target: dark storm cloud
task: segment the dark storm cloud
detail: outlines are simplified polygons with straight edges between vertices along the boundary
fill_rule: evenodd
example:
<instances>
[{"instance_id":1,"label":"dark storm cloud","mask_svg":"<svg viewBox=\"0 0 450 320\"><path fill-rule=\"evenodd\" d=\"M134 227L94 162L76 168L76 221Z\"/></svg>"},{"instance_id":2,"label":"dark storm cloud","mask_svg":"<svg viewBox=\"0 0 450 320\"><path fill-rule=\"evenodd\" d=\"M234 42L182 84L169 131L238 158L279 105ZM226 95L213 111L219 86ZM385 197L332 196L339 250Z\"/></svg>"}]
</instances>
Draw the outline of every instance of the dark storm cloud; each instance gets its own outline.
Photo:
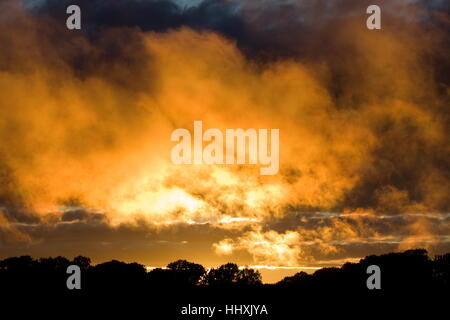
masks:
<instances>
[{"instance_id":1,"label":"dark storm cloud","mask_svg":"<svg viewBox=\"0 0 450 320\"><path fill-rule=\"evenodd\" d=\"M184 26L200 30L209 30L219 32L236 40L241 49L266 56L281 57L296 57L300 55L310 57L331 56L338 51L332 31L337 28L344 18L357 16L365 23L365 9L371 4L377 4L387 11L383 17L388 25L394 22L395 18L410 14L405 10L407 1L399 0L389 4L381 0L373 1L345 0L329 1L325 0L309 1L262 1L248 0L242 1L204 0L195 5L187 7L172 0L75 0L44 0L35 5L32 10L41 15L50 15L63 22L67 18L66 9L71 3L81 6L83 16L84 32L94 32L106 27L137 27L144 31L163 31ZM425 25L438 24L448 32L448 25L442 24L442 20L435 16L436 12L449 12L449 5L444 1L433 1L419 0L411 2L424 10L421 17ZM399 7L402 11L396 12L396 5L405 5Z\"/></svg>"},{"instance_id":2,"label":"dark storm cloud","mask_svg":"<svg viewBox=\"0 0 450 320\"><path fill-rule=\"evenodd\" d=\"M218 31L231 35L238 35L241 23L240 18L236 13L236 5L231 2L216 0L210 0L204 1L195 6L191 7L181 6L176 2L169 0L150 0L146 1L132 0L114 0L110 1L98 0L73 1L67 0L60 1L54 0L49 0L35 6L33 10L37 13L43 15L50 15L62 21L66 19L66 9L69 5L76 4L82 9L84 27L83 29L88 32L94 32L101 28L108 27L137 27L144 31L165 31L172 28L178 28L182 26L187 26L200 29L206 29Z\"/></svg>"}]
</instances>

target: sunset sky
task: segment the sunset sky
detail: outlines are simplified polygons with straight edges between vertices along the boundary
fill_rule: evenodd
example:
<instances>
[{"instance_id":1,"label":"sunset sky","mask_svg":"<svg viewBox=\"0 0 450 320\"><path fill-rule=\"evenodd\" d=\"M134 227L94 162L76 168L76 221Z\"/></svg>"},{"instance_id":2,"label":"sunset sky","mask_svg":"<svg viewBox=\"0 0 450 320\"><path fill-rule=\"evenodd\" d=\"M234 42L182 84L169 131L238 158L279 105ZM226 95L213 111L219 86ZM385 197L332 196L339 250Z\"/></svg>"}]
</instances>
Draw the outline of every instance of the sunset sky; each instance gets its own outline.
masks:
<instances>
[{"instance_id":1,"label":"sunset sky","mask_svg":"<svg viewBox=\"0 0 450 320\"><path fill-rule=\"evenodd\" d=\"M164 266L177 259L187 259L211 268L230 261L240 265L280 267L271 271L261 268L265 282L277 281L284 275L357 260L367 255L424 247L433 255L450 251L450 6L448 1L402 0L377 1L353 0L200 0L196 1L116 0L0 0L0 258L27 254L35 257L88 255L96 263L114 259L139 262L148 266ZM179 127L193 131L194 120L202 120L204 128L280 129L280 171L274 176L262 176L255 165L174 165L171 160L171 132ZM382 30L366 29L366 7L377 3L382 9ZM82 13L82 30L66 29L66 7L78 3Z\"/></svg>"}]
</instances>

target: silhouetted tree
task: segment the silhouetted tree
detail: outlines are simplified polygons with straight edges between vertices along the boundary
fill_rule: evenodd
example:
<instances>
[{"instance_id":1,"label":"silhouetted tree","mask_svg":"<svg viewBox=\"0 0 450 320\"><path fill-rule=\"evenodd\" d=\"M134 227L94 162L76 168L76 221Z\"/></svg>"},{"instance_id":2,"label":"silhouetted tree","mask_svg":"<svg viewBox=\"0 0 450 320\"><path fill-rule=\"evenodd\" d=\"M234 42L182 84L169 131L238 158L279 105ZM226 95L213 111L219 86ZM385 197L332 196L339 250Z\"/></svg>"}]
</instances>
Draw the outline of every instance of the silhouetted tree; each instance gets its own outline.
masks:
<instances>
[{"instance_id":1,"label":"silhouetted tree","mask_svg":"<svg viewBox=\"0 0 450 320\"><path fill-rule=\"evenodd\" d=\"M306 272L301 271L301 272L295 274L295 275L287 277L278 282L278 285L284 287L293 287L298 286L306 287L310 285L312 281L312 277L311 275L306 273Z\"/></svg>"},{"instance_id":2,"label":"silhouetted tree","mask_svg":"<svg viewBox=\"0 0 450 320\"><path fill-rule=\"evenodd\" d=\"M442 255L438 255L434 258L433 265L433 277L435 282L442 288L447 288L447 290L450 290L450 253L449 253Z\"/></svg>"},{"instance_id":3,"label":"silhouetted tree","mask_svg":"<svg viewBox=\"0 0 450 320\"><path fill-rule=\"evenodd\" d=\"M11 257L0 261L0 287L2 287L20 291L20 288L26 287L31 288L36 286L36 279L38 275L38 262L29 256L22 256L18 257Z\"/></svg>"},{"instance_id":4,"label":"silhouetted tree","mask_svg":"<svg viewBox=\"0 0 450 320\"><path fill-rule=\"evenodd\" d=\"M203 283L209 286L218 286L227 287L236 285L240 286L259 285L261 284L261 276L259 272L254 270L248 269L239 270L239 268L236 264L232 263L228 263L223 265L216 269L212 269L206 274L204 278Z\"/></svg>"},{"instance_id":5,"label":"silhouetted tree","mask_svg":"<svg viewBox=\"0 0 450 320\"><path fill-rule=\"evenodd\" d=\"M237 285L242 286L257 286L262 284L262 278L260 272L256 270L245 268L238 272L236 281Z\"/></svg>"},{"instance_id":6,"label":"silhouetted tree","mask_svg":"<svg viewBox=\"0 0 450 320\"><path fill-rule=\"evenodd\" d=\"M73 259L73 264L77 265L78 266L83 270L88 270L91 264L91 259L87 257L82 256L78 256Z\"/></svg>"},{"instance_id":7,"label":"silhouetted tree","mask_svg":"<svg viewBox=\"0 0 450 320\"><path fill-rule=\"evenodd\" d=\"M364 272L369 265L378 265L382 271L382 288L385 290L426 290L432 283L432 262L429 258L425 249L416 249L414 250L408 250L404 252L384 254L379 256L372 255L365 258L360 261L360 267L363 268Z\"/></svg>"},{"instance_id":8,"label":"silhouetted tree","mask_svg":"<svg viewBox=\"0 0 450 320\"><path fill-rule=\"evenodd\" d=\"M202 265L186 261L187 260L177 260L177 261L169 263L165 269L158 268L153 270L148 274L148 278L151 285L155 286L186 287L190 287L194 286L198 284L200 279L202 278L206 271Z\"/></svg>"},{"instance_id":9,"label":"silhouetted tree","mask_svg":"<svg viewBox=\"0 0 450 320\"><path fill-rule=\"evenodd\" d=\"M197 285L199 281L206 271L202 265L186 261L187 260L178 260L168 264L167 267L168 270L172 271L173 276L174 276L179 284L184 285L190 286Z\"/></svg>"},{"instance_id":10,"label":"silhouetted tree","mask_svg":"<svg viewBox=\"0 0 450 320\"><path fill-rule=\"evenodd\" d=\"M235 284L237 279L237 275L239 271L239 269L237 265L233 263L228 263L223 265L216 269L211 269L205 277L204 284L211 286L229 286Z\"/></svg>"},{"instance_id":11,"label":"silhouetted tree","mask_svg":"<svg viewBox=\"0 0 450 320\"><path fill-rule=\"evenodd\" d=\"M42 271L50 273L55 272L59 273L60 272L65 273L67 268L71 263L67 258L60 256L53 258L52 257L39 259L39 267Z\"/></svg>"},{"instance_id":12,"label":"silhouetted tree","mask_svg":"<svg viewBox=\"0 0 450 320\"><path fill-rule=\"evenodd\" d=\"M368 277L367 270L368 266L373 265L379 266L381 270L381 286L384 291L402 290L403 291L425 291L431 289L433 285L433 271L434 273L434 279L439 278L441 274L440 269L445 274L445 257L442 261L442 267L437 260L433 263L429 258L425 249L416 249L407 251L400 253L391 253L377 256L375 255L368 256L357 263L346 263L340 268L322 268L310 276L300 273L292 277L288 277L277 283L278 286L286 286L307 288L314 289L336 289L340 291L367 292L366 281ZM439 280L441 284L445 281Z\"/></svg>"},{"instance_id":13,"label":"silhouetted tree","mask_svg":"<svg viewBox=\"0 0 450 320\"><path fill-rule=\"evenodd\" d=\"M90 270L90 281L93 285L92 287L104 290L105 289L113 289L117 290L128 289L134 289L143 288L145 285L146 271L143 265L136 263L127 263L115 260L97 265Z\"/></svg>"},{"instance_id":14,"label":"silhouetted tree","mask_svg":"<svg viewBox=\"0 0 450 320\"><path fill-rule=\"evenodd\" d=\"M149 282L149 285L153 287L172 287L176 285L175 280L174 282L173 272L161 268L157 268L152 270L148 273L147 278Z\"/></svg>"},{"instance_id":15,"label":"silhouetted tree","mask_svg":"<svg viewBox=\"0 0 450 320\"><path fill-rule=\"evenodd\" d=\"M19 257L11 257L0 261L0 271L15 272L19 273L22 272L26 272L36 267L36 261L29 256L21 256Z\"/></svg>"}]
</instances>

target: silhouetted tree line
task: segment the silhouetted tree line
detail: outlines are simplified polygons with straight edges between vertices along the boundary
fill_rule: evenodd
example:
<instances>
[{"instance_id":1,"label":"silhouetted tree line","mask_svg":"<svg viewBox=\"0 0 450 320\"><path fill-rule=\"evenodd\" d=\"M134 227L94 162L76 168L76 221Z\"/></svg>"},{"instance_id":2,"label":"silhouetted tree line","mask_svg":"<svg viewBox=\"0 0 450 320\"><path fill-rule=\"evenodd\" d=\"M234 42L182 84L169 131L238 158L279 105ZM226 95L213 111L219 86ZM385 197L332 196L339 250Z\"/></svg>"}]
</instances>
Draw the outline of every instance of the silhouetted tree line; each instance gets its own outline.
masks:
<instances>
[{"instance_id":1,"label":"silhouetted tree line","mask_svg":"<svg viewBox=\"0 0 450 320\"><path fill-rule=\"evenodd\" d=\"M201 287L224 288L253 288L257 287L278 288L290 288L304 290L319 290L333 288L345 288L345 290L367 290L366 280L369 276L366 271L369 265L378 265L381 269L381 277L382 289L387 290L436 290L450 290L450 253L429 258L426 249L416 249L403 252L368 256L357 263L345 263L341 268L323 268L311 274L303 272L287 277L275 284L263 286L260 273L255 270L246 268L240 269L235 263L228 263L216 268L207 270L201 265L183 260L179 260L168 264L166 268L157 268L148 272L143 265L136 263L127 263L114 260L93 266L89 258L81 256L76 257L72 260L62 257L34 259L30 256L12 257L0 261L0 290L7 288L11 289L66 290L67 266L74 264L78 265L82 271L82 291L127 289L134 290L145 290L150 287L169 288L184 288Z\"/></svg>"},{"instance_id":2,"label":"silhouetted tree line","mask_svg":"<svg viewBox=\"0 0 450 320\"><path fill-rule=\"evenodd\" d=\"M45 290L55 290L62 289L67 290L66 281L70 274L66 273L67 267L74 264L80 267L82 274L82 289L86 290L125 289L144 289L151 286L164 288L171 287L180 287L185 288L201 286L218 287L227 287L258 286L262 285L261 275L258 271L246 268L240 269L235 263L228 263L208 271L201 265L183 260L178 260L168 264L166 268L157 268L148 272L143 265L136 263L127 263L115 260L91 266L91 259L83 256L78 256L71 260L60 256L53 258L41 258L36 260L29 256L7 258L0 261L0 288L41 288Z\"/></svg>"},{"instance_id":3,"label":"silhouetted tree line","mask_svg":"<svg viewBox=\"0 0 450 320\"><path fill-rule=\"evenodd\" d=\"M358 291L367 290L366 279L371 275L367 273L367 268L371 265L376 265L380 267L381 271L381 289L388 291L417 291L426 292L423 290L450 290L450 253L435 256L433 260L429 258L426 250L422 249L416 249L398 253L391 253L380 255L371 255L361 259L359 263L345 263L341 268L323 268L311 274L303 272L298 273L293 276L286 277L275 285L285 287L301 287L307 289L345 288L345 290Z\"/></svg>"}]
</instances>

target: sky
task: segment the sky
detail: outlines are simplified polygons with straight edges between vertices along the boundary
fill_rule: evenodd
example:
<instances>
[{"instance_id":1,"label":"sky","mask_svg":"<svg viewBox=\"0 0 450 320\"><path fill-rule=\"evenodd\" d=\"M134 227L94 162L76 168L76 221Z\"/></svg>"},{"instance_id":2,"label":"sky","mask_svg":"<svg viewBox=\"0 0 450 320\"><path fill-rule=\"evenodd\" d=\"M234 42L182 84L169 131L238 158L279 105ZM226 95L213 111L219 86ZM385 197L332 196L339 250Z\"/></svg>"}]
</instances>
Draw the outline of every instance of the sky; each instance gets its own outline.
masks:
<instances>
[{"instance_id":1,"label":"sky","mask_svg":"<svg viewBox=\"0 0 450 320\"><path fill-rule=\"evenodd\" d=\"M320 267L335 266L369 255L425 247L432 255L450 251L450 111L449 4L443 1L362 1L358 0L308 1L204 0L187 5L172 1L94 0L85 1L47 0L36 1L0 0L0 258L26 254L36 257L87 255L97 263L113 259L136 261L149 266L162 266L181 258L211 267L232 261L240 265L262 266L263 280L270 283L300 270L311 272ZM171 162L171 132L178 128L193 129L193 121L202 120L204 128L278 128L280 132L280 170L275 176L261 176L257 165L176 165ZM374 3L382 8L382 31L366 29L366 7ZM66 30L66 6L78 3L82 13L82 30Z\"/></svg>"}]
</instances>

